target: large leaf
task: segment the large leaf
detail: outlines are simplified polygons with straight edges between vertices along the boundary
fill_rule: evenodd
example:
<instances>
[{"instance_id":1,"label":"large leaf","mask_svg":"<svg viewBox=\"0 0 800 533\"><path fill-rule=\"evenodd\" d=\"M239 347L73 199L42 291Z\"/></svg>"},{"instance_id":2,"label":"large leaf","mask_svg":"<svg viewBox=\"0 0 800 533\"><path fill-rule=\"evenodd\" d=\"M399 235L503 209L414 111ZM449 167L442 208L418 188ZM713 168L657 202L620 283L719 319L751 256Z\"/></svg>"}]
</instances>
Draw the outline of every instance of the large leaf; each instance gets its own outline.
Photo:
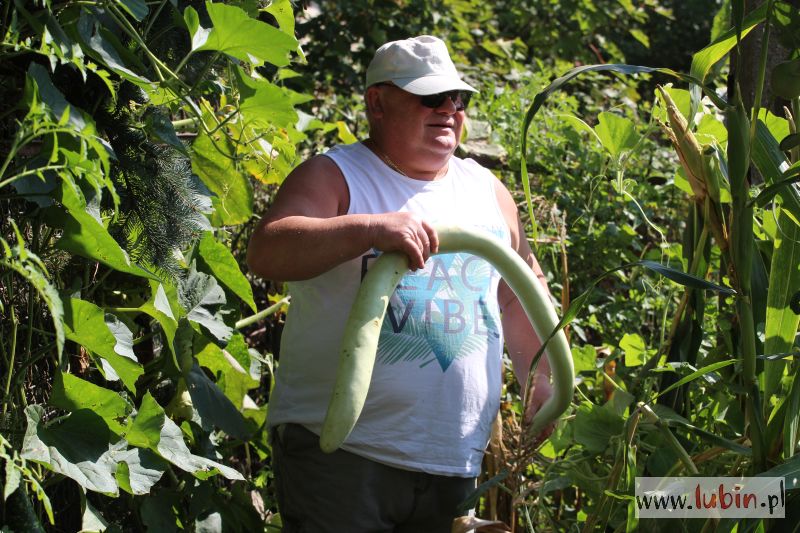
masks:
<instances>
[{"instance_id":1,"label":"large leaf","mask_svg":"<svg viewBox=\"0 0 800 533\"><path fill-rule=\"evenodd\" d=\"M242 353L249 359L246 342L241 334L236 334L231 339L224 350L214 344L206 341L205 345L195 345L196 356L199 364L211 372L218 386L237 409L242 409L244 405L244 398L248 391L258 387L260 382L252 377L241 360Z\"/></svg>"},{"instance_id":2,"label":"large leaf","mask_svg":"<svg viewBox=\"0 0 800 533\"><path fill-rule=\"evenodd\" d=\"M298 115L293 106L307 101L311 98L273 84L265 80L254 79L246 74L241 68L236 68L235 73L240 96L240 104L239 108L245 124L252 124L263 127L275 126L287 128L297 123Z\"/></svg>"},{"instance_id":3,"label":"large leaf","mask_svg":"<svg viewBox=\"0 0 800 533\"><path fill-rule=\"evenodd\" d=\"M117 393L67 373L57 372L54 380L53 389L50 399L51 404L62 409L72 412L84 409L90 410L102 417L111 431L120 437L124 428L120 422L125 419L133 407Z\"/></svg>"},{"instance_id":4,"label":"large leaf","mask_svg":"<svg viewBox=\"0 0 800 533\"><path fill-rule=\"evenodd\" d=\"M243 416L234 404L225 395L214 382L210 380L196 363L186 377L187 386L194 407L199 415L201 425L206 431L217 427L229 435L242 440L247 440L248 432Z\"/></svg>"},{"instance_id":5,"label":"large leaf","mask_svg":"<svg viewBox=\"0 0 800 533\"><path fill-rule=\"evenodd\" d=\"M178 325L173 307L163 284L150 280L151 296L139 309L153 318L158 322L164 332L167 340L168 348L174 353L173 343ZM179 306L176 302L175 306L179 308ZM175 295L176 300L178 295Z\"/></svg>"},{"instance_id":6,"label":"large leaf","mask_svg":"<svg viewBox=\"0 0 800 533\"><path fill-rule=\"evenodd\" d=\"M633 149L641 137L636 131L635 126L631 120L611 112L601 112L598 117L599 122L595 130L603 145L610 154L613 159L618 159L620 155Z\"/></svg>"},{"instance_id":7,"label":"large leaf","mask_svg":"<svg viewBox=\"0 0 800 533\"><path fill-rule=\"evenodd\" d=\"M764 178L765 182L768 186L764 192L774 193L780 196L783 201L783 207L791 213L796 219L800 221L800 186L790 181L784 181L791 177L789 163L784 153L780 150L779 143L765 122L759 119L756 130L756 134L752 147L752 160Z\"/></svg>"},{"instance_id":8,"label":"large leaf","mask_svg":"<svg viewBox=\"0 0 800 533\"><path fill-rule=\"evenodd\" d=\"M210 30L198 28L192 38L193 51L210 50L219 51L237 59L259 66L266 61L278 67L289 65L289 54L297 48L298 43L295 38L270 25L249 17L246 12L236 6L207 2L206 7L213 26Z\"/></svg>"},{"instance_id":9,"label":"large leaf","mask_svg":"<svg viewBox=\"0 0 800 533\"><path fill-rule=\"evenodd\" d=\"M781 209L777 221L778 229L775 233L767 297L764 352L766 356L791 351L794 344L800 322L800 316L793 311L790 306L792 296L800 290L800 227ZM785 368L785 362L781 360L765 362L765 403L769 402L771 395L777 391Z\"/></svg>"},{"instance_id":10,"label":"large leaf","mask_svg":"<svg viewBox=\"0 0 800 533\"><path fill-rule=\"evenodd\" d=\"M609 442L612 437L620 435L624 427L624 421L622 417L605 408L589 403L584 403L579 406L573 423L575 441L585 447L588 452L602 452L609 446Z\"/></svg>"},{"instance_id":11,"label":"large leaf","mask_svg":"<svg viewBox=\"0 0 800 533\"><path fill-rule=\"evenodd\" d=\"M204 133L199 134L192 146L194 154L192 161L192 169L214 195L212 201L215 211L211 218L215 225L236 225L246 222L252 215L253 193L249 178L236 162L236 150L229 138L219 131L210 136Z\"/></svg>"},{"instance_id":12,"label":"large leaf","mask_svg":"<svg viewBox=\"0 0 800 533\"><path fill-rule=\"evenodd\" d=\"M133 444L150 449L172 464L194 475L200 479L205 479L218 473L229 479L240 480L244 479L240 473L231 468L206 458L192 454L183 439L183 435L179 427L166 416L163 410L148 392L144 397L138 412L127 435L128 440Z\"/></svg>"},{"instance_id":13,"label":"large leaf","mask_svg":"<svg viewBox=\"0 0 800 533\"><path fill-rule=\"evenodd\" d=\"M102 309L87 301L72 298L64 300L64 321L66 337L106 360L111 366L127 388L132 391L136 392L135 383L139 376L143 374L143 369L136 359L135 355L125 339L118 340L109 328L105 314ZM109 320L112 324L116 324L113 320L113 314Z\"/></svg>"},{"instance_id":14,"label":"large leaf","mask_svg":"<svg viewBox=\"0 0 800 533\"><path fill-rule=\"evenodd\" d=\"M112 450L112 457L117 463L117 468L115 473L116 479L120 487L127 492L134 495L141 495L148 494L154 485L159 481L166 469L166 462L150 450L142 448L135 448L125 449L126 441L122 440Z\"/></svg>"},{"instance_id":15,"label":"large leaf","mask_svg":"<svg viewBox=\"0 0 800 533\"><path fill-rule=\"evenodd\" d=\"M693 55L690 71L691 75L699 80L704 80L706 76L713 66L725 57L733 48L736 44L737 40L737 28L732 26L729 30L718 36L715 41ZM745 36L760 23L765 19L767 3L762 3L760 7L752 12L743 20L741 28L741 37Z\"/></svg>"},{"instance_id":16,"label":"large leaf","mask_svg":"<svg viewBox=\"0 0 800 533\"><path fill-rule=\"evenodd\" d=\"M70 477L85 489L112 495L118 495L118 488L114 475L116 471L116 463L112 458L109 446L110 432L104 420L98 415L86 409L76 411L59 423L45 426L42 421L44 411L41 406L33 405L24 409L28 424L21 454L25 459L38 462L54 472Z\"/></svg>"},{"instance_id":17,"label":"large leaf","mask_svg":"<svg viewBox=\"0 0 800 533\"><path fill-rule=\"evenodd\" d=\"M198 245L198 253L203 262L220 283L224 285L240 298L256 313L257 308L253 298L253 293L249 282L241 271L238 263L228 248L220 242L215 239L212 232L205 232Z\"/></svg>"},{"instance_id":18,"label":"large leaf","mask_svg":"<svg viewBox=\"0 0 800 533\"><path fill-rule=\"evenodd\" d=\"M61 186L61 202L67 209L67 213L60 212L51 214L49 222L56 226L63 228L62 236L57 244L59 248L99 262L118 271L152 279L158 279L155 275L145 270L131 261L128 255L111 236L103 225L87 212L85 203L71 187L66 183Z\"/></svg>"},{"instance_id":19,"label":"large leaf","mask_svg":"<svg viewBox=\"0 0 800 533\"><path fill-rule=\"evenodd\" d=\"M225 324L220 313L221 306L226 303L226 297L223 289L217 283L215 278L202 272L197 271L193 262L188 276L181 284L179 295L180 302L186 313L186 318L201 325L219 341L227 341L231 336L234 330Z\"/></svg>"}]
</instances>

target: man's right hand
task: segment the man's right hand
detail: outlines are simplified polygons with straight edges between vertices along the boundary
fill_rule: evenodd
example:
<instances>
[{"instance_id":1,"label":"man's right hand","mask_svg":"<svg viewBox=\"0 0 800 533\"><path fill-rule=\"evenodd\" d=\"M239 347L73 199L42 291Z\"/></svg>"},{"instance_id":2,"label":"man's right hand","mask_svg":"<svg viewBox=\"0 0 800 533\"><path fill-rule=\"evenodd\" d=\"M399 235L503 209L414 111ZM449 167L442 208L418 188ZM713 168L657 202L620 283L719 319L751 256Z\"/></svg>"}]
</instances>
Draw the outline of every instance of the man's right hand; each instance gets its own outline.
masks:
<instances>
[{"instance_id":1,"label":"man's right hand","mask_svg":"<svg viewBox=\"0 0 800 533\"><path fill-rule=\"evenodd\" d=\"M409 261L409 267L413 270L421 269L431 254L437 253L439 245L438 236L432 226L418 216L408 213L397 212L374 215L370 216L369 227L370 239L373 247L381 251L397 251L407 254Z\"/></svg>"}]
</instances>

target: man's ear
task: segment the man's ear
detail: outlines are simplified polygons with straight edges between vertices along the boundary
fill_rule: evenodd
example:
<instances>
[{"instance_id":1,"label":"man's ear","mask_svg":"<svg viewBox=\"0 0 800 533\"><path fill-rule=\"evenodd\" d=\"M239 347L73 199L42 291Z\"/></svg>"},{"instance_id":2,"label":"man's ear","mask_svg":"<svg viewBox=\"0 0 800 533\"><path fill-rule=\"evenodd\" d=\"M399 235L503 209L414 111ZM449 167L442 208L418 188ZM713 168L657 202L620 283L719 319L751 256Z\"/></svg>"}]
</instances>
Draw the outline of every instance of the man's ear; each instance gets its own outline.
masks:
<instances>
[{"instance_id":1,"label":"man's ear","mask_svg":"<svg viewBox=\"0 0 800 533\"><path fill-rule=\"evenodd\" d=\"M368 114L375 118L381 118L383 114L383 102L381 96L381 90L377 87L373 86L368 88L365 97L365 101Z\"/></svg>"}]
</instances>

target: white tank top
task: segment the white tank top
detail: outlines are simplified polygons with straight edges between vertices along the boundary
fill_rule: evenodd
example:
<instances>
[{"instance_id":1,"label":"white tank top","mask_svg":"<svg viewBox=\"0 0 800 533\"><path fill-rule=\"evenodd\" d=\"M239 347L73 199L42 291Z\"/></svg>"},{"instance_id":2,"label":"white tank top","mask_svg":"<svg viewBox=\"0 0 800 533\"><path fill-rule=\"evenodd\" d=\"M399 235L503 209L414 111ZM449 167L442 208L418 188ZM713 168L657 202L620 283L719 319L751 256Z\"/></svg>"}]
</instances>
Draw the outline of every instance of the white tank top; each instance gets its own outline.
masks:
<instances>
[{"instance_id":1,"label":"white tank top","mask_svg":"<svg viewBox=\"0 0 800 533\"><path fill-rule=\"evenodd\" d=\"M500 401L503 342L497 298L498 273L486 261L470 254L458 253L432 256L421 271L407 273L391 297L379 342L378 355L365 406L355 427L342 449L394 467L437 474L470 477L477 476ZM298 422L319 435L335 379L343 328L363 275L380 252L370 251L315 278L288 284L292 299L281 341L280 363L269 405L269 425ZM389 212L414 212L429 222L484 228L510 244L509 231L496 199L494 175L474 161L451 158L446 177L432 181L414 180L392 170L361 143L331 148L325 155L337 163L348 185L350 198L348 214L369 214Z\"/></svg>"}]
</instances>

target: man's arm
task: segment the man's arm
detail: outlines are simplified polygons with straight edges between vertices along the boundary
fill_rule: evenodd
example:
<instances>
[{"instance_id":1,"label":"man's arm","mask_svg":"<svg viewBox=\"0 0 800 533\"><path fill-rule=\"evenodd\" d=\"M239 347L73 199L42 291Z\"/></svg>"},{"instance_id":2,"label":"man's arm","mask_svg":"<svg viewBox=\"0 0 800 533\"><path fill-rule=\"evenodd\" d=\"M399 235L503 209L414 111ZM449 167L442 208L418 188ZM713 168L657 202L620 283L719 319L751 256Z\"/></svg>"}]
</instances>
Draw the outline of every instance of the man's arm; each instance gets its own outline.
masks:
<instances>
[{"instance_id":1,"label":"man's arm","mask_svg":"<svg viewBox=\"0 0 800 533\"><path fill-rule=\"evenodd\" d=\"M515 375L522 388L526 385L529 368L534 357L540 348L541 343L517 297L505 282L501 281L498 290L498 299L502 313L502 326L508 352L512 362ZM535 257L527 240L518 214L516 205L505 186L498 179L494 184L498 201L511 233L512 246L530 267L547 292L546 279ZM549 382L550 368L546 356L539 360L534 379L534 391L526 418L531 417L552 394L552 389Z\"/></svg>"},{"instance_id":2,"label":"man's arm","mask_svg":"<svg viewBox=\"0 0 800 533\"><path fill-rule=\"evenodd\" d=\"M438 239L432 227L415 215L404 213L365 214L348 215L349 193L346 182L337 165L327 157L317 156L297 167L284 181L270 209L259 223L249 242L247 254L247 266L252 272L267 279L292 281L312 278L364 253L374 247L383 251L400 251L407 254L411 268L422 268L432 250L438 250Z\"/></svg>"}]
</instances>

